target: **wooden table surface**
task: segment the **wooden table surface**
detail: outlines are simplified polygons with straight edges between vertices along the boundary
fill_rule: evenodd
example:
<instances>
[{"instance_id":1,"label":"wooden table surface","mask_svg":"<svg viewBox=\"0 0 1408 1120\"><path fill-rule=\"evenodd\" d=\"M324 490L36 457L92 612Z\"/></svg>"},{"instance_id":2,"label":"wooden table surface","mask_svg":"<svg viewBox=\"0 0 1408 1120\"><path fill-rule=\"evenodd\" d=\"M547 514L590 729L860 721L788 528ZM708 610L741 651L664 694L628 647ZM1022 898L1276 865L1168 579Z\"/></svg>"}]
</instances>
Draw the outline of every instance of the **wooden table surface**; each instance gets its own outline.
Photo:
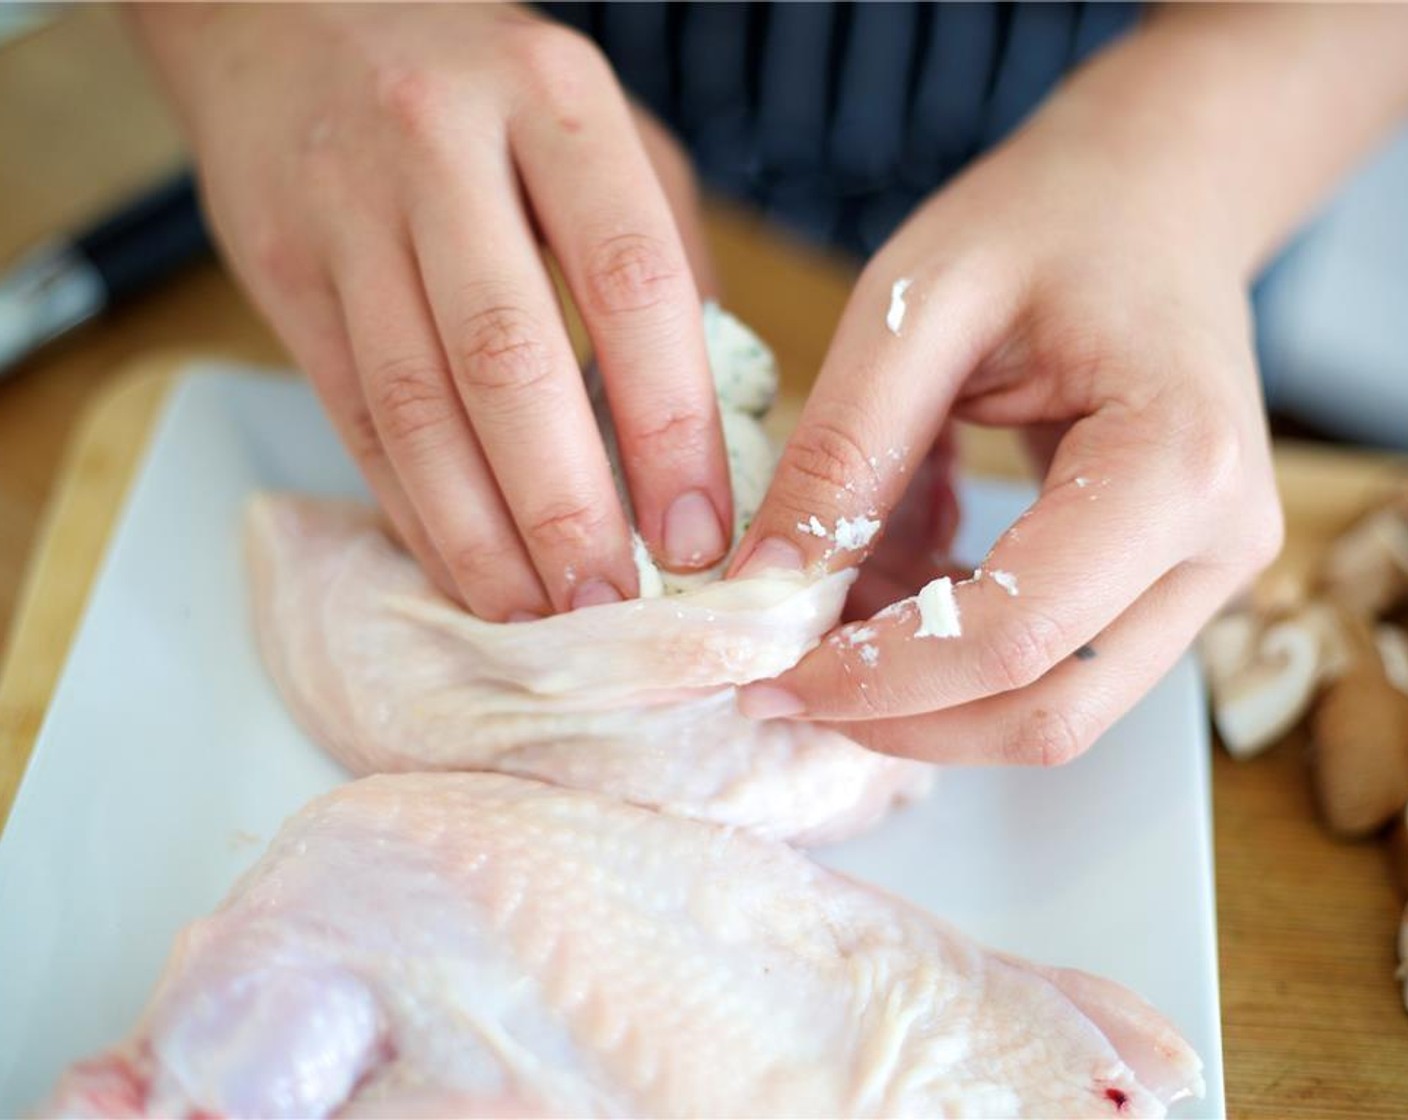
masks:
<instances>
[{"instance_id":1,"label":"wooden table surface","mask_svg":"<svg viewBox=\"0 0 1408 1120\"><path fill-rule=\"evenodd\" d=\"M1228 1099L1233 1117L1408 1117L1408 1023L1395 982L1393 942L1400 905L1379 846L1333 844L1315 824L1302 762L1302 744L1293 740L1252 764L1235 764L1219 751L1214 761L1216 865ZM56 23L0 50L0 262L39 237L97 213L183 159L179 139L111 10L71 9ZM216 263L204 263L146 299L50 350L0 387L0 633L22 597L22 574L81 410L134 358L165 349L200 351L277 364L285 360L276 342ZM710 229L728 301L775 347L793 390L803 391L847 295L851 271L839 261L786 242L738 213L715 208ZM1358 509L1406 476L1402 461L1285 445L1277 452L1290 536L1282 569L1301 570ZM0 752L1 821L73 622L43 602L26 607L43 641L28 640L0 676L12 694L29 681L33 710L18 723L13 710L0 715L0 736L14 749ZM964 459L977 468L1010 472L1017 462L1011 441L980 433L965 440ZM48 541L48 558L81 552L91 570L102 536L70 527ZM77 463L78 471L126 474L135 448ZM41 571L31 574L30 586L47 585Z\"/></svg>"}]
</instances>

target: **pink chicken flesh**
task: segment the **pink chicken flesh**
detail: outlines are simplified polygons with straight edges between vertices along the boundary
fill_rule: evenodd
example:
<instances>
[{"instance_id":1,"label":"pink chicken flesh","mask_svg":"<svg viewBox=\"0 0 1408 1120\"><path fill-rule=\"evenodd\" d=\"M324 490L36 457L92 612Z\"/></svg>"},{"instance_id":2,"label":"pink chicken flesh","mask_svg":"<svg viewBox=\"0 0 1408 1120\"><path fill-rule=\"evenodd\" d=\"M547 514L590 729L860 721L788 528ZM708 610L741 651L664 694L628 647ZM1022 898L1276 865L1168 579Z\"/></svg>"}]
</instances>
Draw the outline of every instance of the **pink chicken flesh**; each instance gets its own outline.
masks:
<instances>
[{"instance_id":1,"label":"pink chicken flesh","mask_svg":"<svg viewBox=\"0 0 1408 1120\"><path fill-rule=\"evenodd\" d=\"M251 504L247 526L257 632L265 662L294 715L314 739L356 774L412 770L494 770L602 793L672 814L727 823L806 845L839 839L870 827L896 802L921 796L931 782L929 766L868 752L834 730L803 723L749 721L736 712L733 686L777 674L792 665L836 623L852 575L841 572L811 583L796 575L713 583L679 595L589 608L535 622L504 625L477 620L436 593L412 559L389 540L370 510L351 503L266 495Z\"/></svg>"},{"instance_id":2,"label":"pink chicken flesh","mask_svg":"<svg viewBox=\"0 0 1408 1120\"><path fill-rule=\"evenodd\" d=\"M665 816L602 797L499 774L384 775L353 783L315 802L291 820L218 911L187 929L134 1035L119 1048L70 1070L45 1108L50 1115L251 1117L378 1116L1163 1116L1170 1101L1201 1092L1200 1062L1174 1029L1139 999L1112 983L987 952L921 910L820 868L790 846L739 830Z\"/></svg>"}]
</instances>

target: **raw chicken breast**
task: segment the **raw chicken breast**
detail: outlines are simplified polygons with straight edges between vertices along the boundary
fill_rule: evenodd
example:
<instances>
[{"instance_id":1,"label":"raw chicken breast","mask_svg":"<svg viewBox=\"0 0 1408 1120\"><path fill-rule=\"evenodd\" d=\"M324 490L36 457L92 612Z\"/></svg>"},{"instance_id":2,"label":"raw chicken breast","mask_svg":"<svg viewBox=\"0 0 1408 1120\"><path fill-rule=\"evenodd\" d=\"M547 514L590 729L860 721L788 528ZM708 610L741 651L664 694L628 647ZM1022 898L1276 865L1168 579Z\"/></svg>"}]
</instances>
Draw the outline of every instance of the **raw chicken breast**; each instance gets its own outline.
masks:
<instances>
[{"instance_id":1,"label":"raw chicken breast","mask_svg":"<svg viewBox=\"0 0 1408 1120\"><path fill-rule=\"evenodd\" d=\"M748 721L736 712L732 686L774 675L795 663L837 620L853 572L837 573L815 582L791 575L712 583L676 595L593 607L529 623L493 624L476 619L438 595L409 556L387 538L370 510L346 503L265 495L251 506L247 532L259 642L271 674L298 720L317 741L357 774L406 770L495 770L595 791L674 814L731 824L805 844L853 835L876 821L897 801L919 796L928 788L930 767L869 752L832 730L804 723Z\"/></svg>"},{"instance_id":2,"label":"raw chicken breast","mask_svg":"<svg viewBox=\"0 0 1408 1120\"><path fill-rule=\"evenodd\" d=\"M148 1009L126 1044L67 1073L46 1108L53 1116L384 1116L1163 1116L1170 1101L1201 1093L1200 1061L1171 1026L1132 994L1111 983L988 953L922 911L823 869L789 846L742 831L664 816L597 796L497 774L376 776L341 788L295 816L217 912L184 932Z\"/></svg>"}]
</instances>

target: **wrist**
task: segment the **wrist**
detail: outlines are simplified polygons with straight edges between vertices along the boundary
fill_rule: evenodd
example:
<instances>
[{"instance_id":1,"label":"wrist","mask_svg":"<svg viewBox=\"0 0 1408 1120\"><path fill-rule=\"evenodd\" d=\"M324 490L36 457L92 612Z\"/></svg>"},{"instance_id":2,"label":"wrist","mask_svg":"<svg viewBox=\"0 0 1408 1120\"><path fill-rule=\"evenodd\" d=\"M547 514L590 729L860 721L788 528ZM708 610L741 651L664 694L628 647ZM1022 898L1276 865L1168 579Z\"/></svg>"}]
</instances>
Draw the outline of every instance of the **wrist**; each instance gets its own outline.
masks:
<instances>
[{"instance_id":1,"label":"wrist","mask_svg":"<svg viewBox=\"0 0 1408 1120\"><path fill-rule=\"evenodd\" d=\"M204 130L203 123L214 90L249 81L250 67L277 47L264 27L256 26L263 20L262 5L143 3L124 7L134 39L140 44L178 117L189 142L200 149Z\"/></svg>"},{"instance_id":2,"label":"wrist","mask_svg":"<svg viewBox=\"0 0 1408 1120\"><path fill-rule=\"evenodd\" d=\"M1277 8L1207 5L1178 6L1155 10L1142 27L1071 77L1033 120L1031 129L1080 154L1064 156L1110 172L1109 180L1153 221L1167 223L1176 236L1220 259L1247 283L1344 174L1383 138L1408 109L1408 75L1398 46L1408 28L1408 9L1327 10L1314 5Z\"/></svg>"},{"instance_id":3,"label":"wrist","mask_svg":"<svg viewBox=\"0 0 1408 1120\"><path fill-rule=\"evenodd\" d=\"M226 4L184 4L138 3L123 6L121 10L134 36L163 71L198 42L203 29L223 16Z\"/></svg>"},{"instance_id":4,"label":"wrist","mask_svg":"<svg viewBox=\"0 0 1408 1120\"><path fill-rule=\"evenodd\" d=\"M1119 224L1121 218L1147 231L1155 242L1210 262L1246 283L1255 272L1275 234L1266 221L1267 209L1227 166L1229 150L1235 148L1236 136L1200 103L1172 91L1184 83L1173 76L1176 60L1149 58L1143 44L1131 44L1118 55L1098 61L1059 90L1032 121L1031 138L1045 149L1047 158L1073 163L1093 194L1087 202L1100 221Z\"/></svg>"}]
</instances>

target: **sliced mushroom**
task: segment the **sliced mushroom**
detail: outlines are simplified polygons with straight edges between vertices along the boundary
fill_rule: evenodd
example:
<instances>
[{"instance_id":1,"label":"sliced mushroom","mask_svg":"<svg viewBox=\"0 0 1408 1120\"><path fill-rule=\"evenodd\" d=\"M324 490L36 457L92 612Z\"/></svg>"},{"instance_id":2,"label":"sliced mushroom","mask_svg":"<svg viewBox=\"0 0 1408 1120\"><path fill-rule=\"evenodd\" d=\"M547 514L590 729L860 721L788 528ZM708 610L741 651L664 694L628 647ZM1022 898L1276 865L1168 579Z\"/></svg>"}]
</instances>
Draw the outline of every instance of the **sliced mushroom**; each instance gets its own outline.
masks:
<instances>
[{"instance_id":1,"label":"sliced mushroom","mask_svg":"<svg viewBox=\"0 0 1408 1120\"><path fill-rule=\"evenodd\" d=\"M1271 745L1298 723L1307 710L1321 678L1323 639L1315 626L1296 616L1262 628L1258 619L1248 612L1238 612L1215 620L1204 632L1200 645L1210 685L1214 722L1225 746L1235 758L1248 759Z\"/></svg>"},{"instance_id":2,"label":"sliced mushroom","mask_svg":"<svg viewBox=\"0 0 1408 1120\"><path fill-rule=\"evenodd\" d=\"M1319 586L1331 597L1356 613L1366 617L1374 617L1392 610L1408 597L1408 495L1401 495L1390 503L1368 514L1337 539L1327 551L1320 573Z\"/></svg>"}]
</instances>

